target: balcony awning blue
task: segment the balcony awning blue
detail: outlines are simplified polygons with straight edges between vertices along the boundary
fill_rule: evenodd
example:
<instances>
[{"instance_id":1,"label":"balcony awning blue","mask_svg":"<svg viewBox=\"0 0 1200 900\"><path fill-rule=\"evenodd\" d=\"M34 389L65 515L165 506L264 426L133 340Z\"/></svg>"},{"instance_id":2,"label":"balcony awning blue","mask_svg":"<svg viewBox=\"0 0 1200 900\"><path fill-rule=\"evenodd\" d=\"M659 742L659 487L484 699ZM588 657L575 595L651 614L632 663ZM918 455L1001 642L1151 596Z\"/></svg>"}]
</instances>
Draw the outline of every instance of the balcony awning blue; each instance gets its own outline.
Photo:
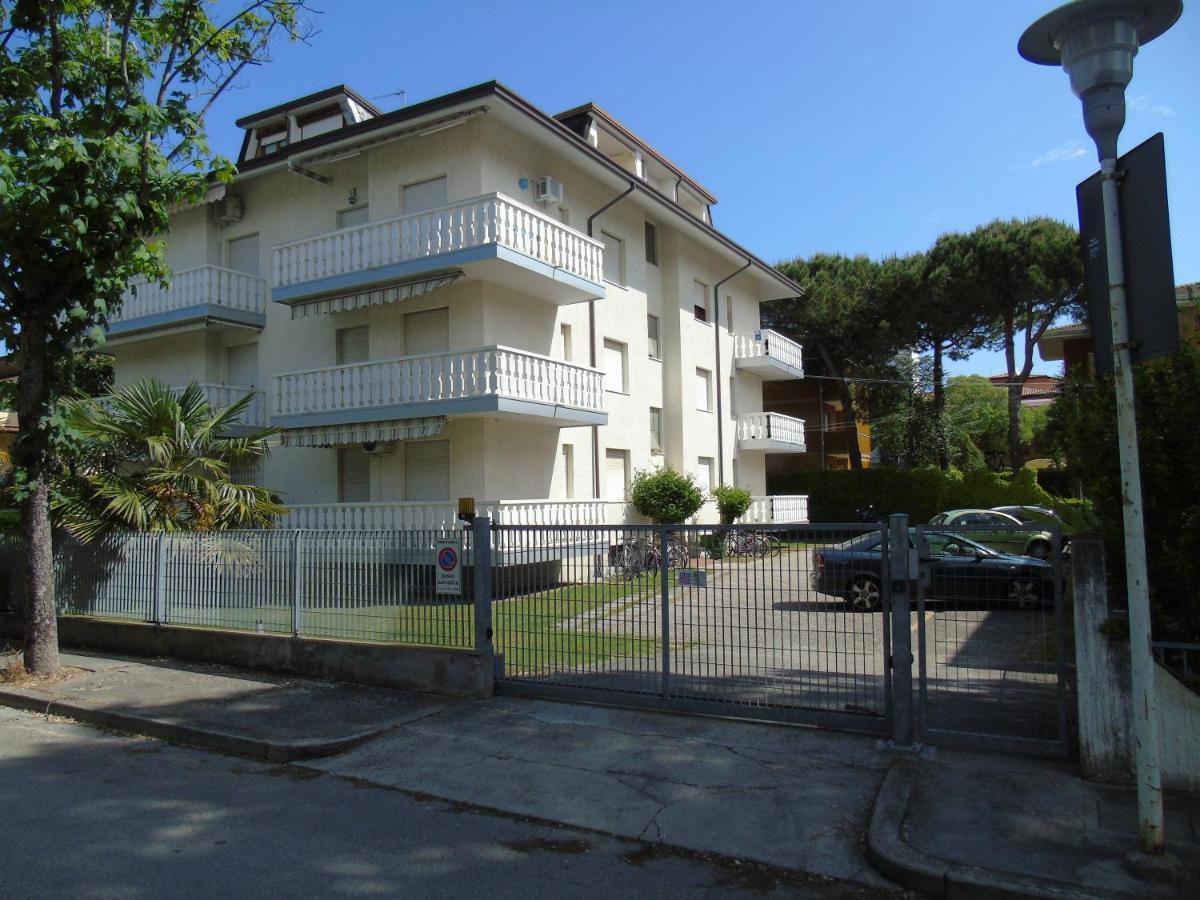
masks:
<instances>
[{"instance_id":1,"label":"balcony awning blue","mask_svg":"<svg viewBox=\"0 0 1200 900\"><path fill-rule=\"evenodd\" d=\"M320 315L334 314L377 305L396 303L426 294L432 291L452 284L464 275L461 270L451 270L414 280L320 298L315 300L292 304L292 318L297 319Z\"/></svg>"},{"instance_id":2,"label":"balcony awning blue","mask_svg":"<svg viewBox=\"0 0 1200 900\"><path fill-rule=\"evenodd\" d=\"M283 430L280 435L281 445L285 447L302 447L319 448L352 445L366 443L382 443L431 437L438 435L442 432L447 420L445 416L429 416L425 417L398 420L313 426Z\"/></svg>"}]
</instances>

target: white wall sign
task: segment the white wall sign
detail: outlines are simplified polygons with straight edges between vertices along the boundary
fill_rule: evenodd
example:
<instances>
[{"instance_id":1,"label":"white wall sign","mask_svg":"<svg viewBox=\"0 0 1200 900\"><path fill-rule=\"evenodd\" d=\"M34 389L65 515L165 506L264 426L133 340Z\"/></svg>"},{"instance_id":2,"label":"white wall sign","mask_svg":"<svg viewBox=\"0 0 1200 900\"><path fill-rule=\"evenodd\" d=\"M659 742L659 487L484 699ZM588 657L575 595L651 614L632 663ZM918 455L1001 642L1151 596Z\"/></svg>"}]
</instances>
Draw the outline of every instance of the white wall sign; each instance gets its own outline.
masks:
<instances>
[{"instance_id":1,"label":"white wall sign","mask_svg":"<svg viewBox=\"0 0 1200 900\"><path fill-rule=\"evenodd\" d=\"M436 543L436 594L441 595L451 595L462 596L461 552L461 542L457 539L439 539Z\"/></svg>"}]
</instances>

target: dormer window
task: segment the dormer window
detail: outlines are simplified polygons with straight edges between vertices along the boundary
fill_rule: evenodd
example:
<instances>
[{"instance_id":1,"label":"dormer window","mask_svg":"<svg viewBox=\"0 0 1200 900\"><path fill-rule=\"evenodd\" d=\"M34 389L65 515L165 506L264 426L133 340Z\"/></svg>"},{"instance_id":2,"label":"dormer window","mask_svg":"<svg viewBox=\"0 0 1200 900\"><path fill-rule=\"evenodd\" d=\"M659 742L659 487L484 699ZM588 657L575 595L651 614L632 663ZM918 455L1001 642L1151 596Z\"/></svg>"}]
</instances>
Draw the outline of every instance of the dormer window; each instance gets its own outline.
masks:
<instances>
[{"instance_id":1,"label":"dormer window","mask_svg":"<svg viewBox=\"0 0 1200 900\"><path fill-rule=\"evenodd\" d=\"M262 155L270 155L275 153L287 146L288 142L286 135L277 135L262 142L261 149Z\"/></svg>"}]
</instances>

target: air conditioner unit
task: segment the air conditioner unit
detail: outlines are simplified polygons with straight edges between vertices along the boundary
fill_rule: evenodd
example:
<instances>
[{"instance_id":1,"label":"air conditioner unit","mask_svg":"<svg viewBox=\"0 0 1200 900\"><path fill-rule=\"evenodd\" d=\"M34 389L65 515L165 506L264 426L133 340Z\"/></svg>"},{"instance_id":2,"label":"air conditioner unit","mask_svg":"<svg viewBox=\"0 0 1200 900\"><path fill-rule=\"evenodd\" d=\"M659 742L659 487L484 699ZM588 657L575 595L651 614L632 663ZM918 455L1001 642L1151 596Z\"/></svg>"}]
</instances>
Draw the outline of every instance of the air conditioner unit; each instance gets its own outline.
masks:
<instances>
[{"instance_id":1,"label":"air conditioner unit","mask_svg":"<svg viewBox=\"0 0 1200 900\"><path fill-rule=\"evenodd\" d=\"M361 444L363 452L368 455L386 455L392 453L395 448L394 442L366 441Z\"/></svg>"},{"instance_id":2,"label":"air conditioner unit","mask_svg":"<svg viewBox=\"0 0 1200 900\"><path fill-rule=\"evenodd\" d=\"M228 194L214 203L213 210L214 219L217 224L223 226L234 224L241 221L244 215L244 202L241 196L234 194Z\"/></svg>"},{"instance_id":3,"label":"air conditioner unit","mask_svg":"<svg viewBox=\"0 0 1200 900\"><path fill-rule=\"evenodd\" d=\"M538 179L535 184L535 198L537 202L545 204L561 204L564 200L564 190L562 182L550 176L545 176Z\"/></svg>"}]
</instances>

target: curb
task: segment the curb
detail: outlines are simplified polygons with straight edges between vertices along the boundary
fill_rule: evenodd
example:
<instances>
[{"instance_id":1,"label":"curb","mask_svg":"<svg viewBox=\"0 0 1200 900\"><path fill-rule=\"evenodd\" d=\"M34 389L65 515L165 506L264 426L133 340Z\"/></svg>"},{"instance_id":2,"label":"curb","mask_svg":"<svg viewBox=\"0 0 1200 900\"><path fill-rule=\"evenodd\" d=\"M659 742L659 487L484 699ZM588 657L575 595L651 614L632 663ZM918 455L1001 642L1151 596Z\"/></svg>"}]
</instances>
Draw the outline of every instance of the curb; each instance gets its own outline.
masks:
<instances>
[{"instance_id":1,"label":"curb","mask_svg":"<svg viewBox=\"0 0 1200 900\"><path fill-rule=\"evenodd\" d=\"M113 730L155 738L171 743L264 762L279 764L331 756L353 748L395 728L397 724L332 739L306 739L287 741L254 738L214 729L178 724L132 714L94 708L10 690L0 690L0 705L45 715L58 715L84 723Z\"/></svg>"},{"instance_id":2,"label":"curb","mask_svg":"<svg viewBox=\"0 0 1200 900\"><path fill-rule=\"evenodd\" d=\"M987 900L1017 900L1030 897L1051 898L1133 898L1133 894L1089 888L1069 882L1023 876L991 869L948 862L918 850L905 841L902 831L909 801L916 784L919 765L912 760L902 759L893 762L879 790L867 833L867 855L875 867L898 884L931 897L959 900L983 898Z\"/></svg>"}]
</instances>

